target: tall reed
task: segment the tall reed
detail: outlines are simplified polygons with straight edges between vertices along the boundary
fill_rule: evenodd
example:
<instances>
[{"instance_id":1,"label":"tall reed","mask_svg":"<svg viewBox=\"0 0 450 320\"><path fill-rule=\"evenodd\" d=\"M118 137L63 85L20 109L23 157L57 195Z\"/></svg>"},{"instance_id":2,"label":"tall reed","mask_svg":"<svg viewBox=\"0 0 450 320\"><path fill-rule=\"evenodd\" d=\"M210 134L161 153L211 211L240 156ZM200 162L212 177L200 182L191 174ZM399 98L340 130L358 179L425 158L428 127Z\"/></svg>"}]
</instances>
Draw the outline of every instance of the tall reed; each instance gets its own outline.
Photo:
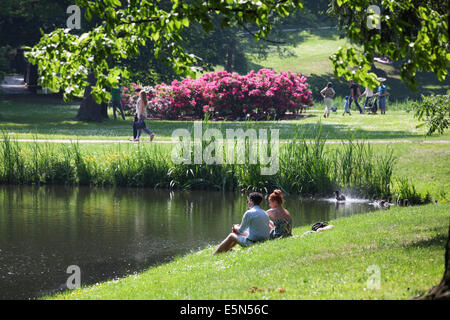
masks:
<instances>
[{"instance_id":1,"label":"tall reed","mask_svg":"<svg viewBox=\"0 0 450 320\"><path fill-rule=\"evenodd\" d=\"M245 163L236 163L235 159L228 159L222 164L175 164L171 158L171 147L156 144L144 146L140 144L123 149L122 145L116 145L102 152L85 152L77 142L69 145L44 144L36 142L25 144L11 141L5 133L0 144L0 183L11 184L59 184L100 186L104 185L182 189L231 190L247 191L254 190L269 192L278 187L288 193L307 195L329 195L336 189L351 191L354 195L372 197L387 197L391 194L392 174L395 163L392 150L388 148L383 152L376 153L368 143L349 141L342 142L340 146L328 146L319 124L315 129L315 139L309 140L305 139L301 127L297 128L296 137L288 143L280 143L279 168L274 175L261 175L263 164L259 163L261 149L251 150L249 141L245 141ZM237 140L224 142L224 158L226 148L238 144ZM256 151L257 163L250 163L249 158ZM201 141L202 147L207 147L209 142ZM203 129L208 130L207 118ZM253 127L250 122L246 128ZM273 143L269 140L269 146Z\"/></svg>"}]
</instances>

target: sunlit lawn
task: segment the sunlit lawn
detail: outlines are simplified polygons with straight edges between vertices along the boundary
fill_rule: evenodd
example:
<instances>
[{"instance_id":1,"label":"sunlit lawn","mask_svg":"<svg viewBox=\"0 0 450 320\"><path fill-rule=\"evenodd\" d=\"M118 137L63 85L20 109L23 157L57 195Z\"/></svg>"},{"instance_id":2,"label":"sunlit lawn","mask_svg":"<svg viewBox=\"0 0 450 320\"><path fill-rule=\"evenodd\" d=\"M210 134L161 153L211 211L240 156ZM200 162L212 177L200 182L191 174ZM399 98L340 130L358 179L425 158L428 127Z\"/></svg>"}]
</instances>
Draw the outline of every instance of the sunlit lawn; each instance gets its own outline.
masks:
<instances>
[{"instance_id":1,"label":"sunlit lawn","mask_svg":"<svg viewBox=\"0 0 450 320\"><path fill-rule=\"evenodd\" d=\"M142 273L59 294L55 299L408 299L422 294L439 282L444 270L444 246L448 232L449 204L404 208L396 207L386 211L377 211L364 215L357 215L332 221L335 229L315 234L301 236L309 227L295 228L293 238L271 241L245 248L238 247L232 252L214 256L212 247L178 258L167 264L150 268ZM379 280L371 283L370 278Z\"/></svg>"},{"instance_id":2,"label":"sunlit lawn","mask_svg":"<svg viewBox=\"0 0 450 320\"><path fill-rule=\"evenodd\" d=\"M225 134L225 129L251 128L260 129L279 129L280 139L290 139L295 137L298 132L308 138L313 138L316 133L316 127L320 120L324 134L328 139L337 140L350 138L359 139L408 139L423 140L426 127L416 128L419 123L413 116L413 112L399 111L388 111L386 115L362 115L354 111L351 116L341 114L342 108L340 99L336 99L338 113L332 113L329 118L323 119L323 106L320 102L306 112L307 117L296 120L249 122L210 122L210 127L219 128ZM120 119L114 120L110 109L110 119L100 123L90 123L74 121L79 105L67 105L40 101L32 102L17 100L0 100L0 131L10 134L12 138L25 139L68 139L75 140L80 139L121 140L126 141L132 137L131 116L124 120ZM190 121L171 121L156 120L148 122L148 127L156 133L156 141L170 141L174 130L178 128L186 128L191 131L194 123ZM427 139L449 140L450 135L448 133L442 136L435 135ZM395 104L394 109L401 108ZM144 135L145 140L149 138Z\"/></svg>"}]
</instances>

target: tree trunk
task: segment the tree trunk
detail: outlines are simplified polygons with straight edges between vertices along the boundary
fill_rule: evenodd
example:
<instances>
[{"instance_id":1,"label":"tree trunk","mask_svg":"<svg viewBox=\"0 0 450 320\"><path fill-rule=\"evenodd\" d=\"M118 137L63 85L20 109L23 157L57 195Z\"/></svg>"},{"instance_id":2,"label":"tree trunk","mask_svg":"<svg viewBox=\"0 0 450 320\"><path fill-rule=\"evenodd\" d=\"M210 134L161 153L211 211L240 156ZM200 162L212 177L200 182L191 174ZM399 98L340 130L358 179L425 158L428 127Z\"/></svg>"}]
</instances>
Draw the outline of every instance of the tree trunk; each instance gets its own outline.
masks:
<instances>
[{"instance_id":1,"label":"tree trunk","mask_svg":"<svg viewBox=\"0 0 450 320\"><path fill-rule=\"evenodd\" d=\"M229 46L227 52L227 59L225 69L227 72L231 73L233 70L234 55L235 49L235 41L233 38L229 44Z\"/></svg>"},{"instance_id":2,"label":"tree trunk","mask_svg":"<svg viewBox=\"0 0 450 320\"><path fill-rule=\"evenodd\" d=\"M450 300L450 225L449 227L449 233L446 246L445 257L445 269L443 277L440 283L436 286L432 288L429 292L424 295L417 298L417 299L436 300Z\"/></svg>"},{"instance_id":3,"label":"tree trunk","mask_svg":"<svg viewBox=\"0 0 450 320\"><path fill-rule=\"evenodd\" d=\"M16 71L19 73L24 75L24 82L26 78L26 76L27 62L24 56L24 50L22 49L17 49L16 52L14 63Z\"/></svg>"},{"instance_id":4,"label":"tree trunk","mask_svg":"<svg viewBox=\"0 0 450 320\"><path fill-rule=\"evenodd\" d=\"M35 94L37 93L38 85L37 86L38 76L38 70L37 66L32 64L28 62L27 64L27 68L26 77L24 80L26 82L28 90Z\"/></svg>"},{"instance_id":5,"label":"tree trunk","mask_svg":"<svg viewBox=\"0 0 450 320\"><path fill-rule=\"evenodd\" d=\"M94 86L96 81L93 73L89 73L88 78L89 86L85 90L84 97L77 114L75 120L80 121L85 121L102 122L103 120L108 118L107 111L107 104L105 103L97 104L93 98L91 94L91 87Z\"/></svg>"}]
</instances>

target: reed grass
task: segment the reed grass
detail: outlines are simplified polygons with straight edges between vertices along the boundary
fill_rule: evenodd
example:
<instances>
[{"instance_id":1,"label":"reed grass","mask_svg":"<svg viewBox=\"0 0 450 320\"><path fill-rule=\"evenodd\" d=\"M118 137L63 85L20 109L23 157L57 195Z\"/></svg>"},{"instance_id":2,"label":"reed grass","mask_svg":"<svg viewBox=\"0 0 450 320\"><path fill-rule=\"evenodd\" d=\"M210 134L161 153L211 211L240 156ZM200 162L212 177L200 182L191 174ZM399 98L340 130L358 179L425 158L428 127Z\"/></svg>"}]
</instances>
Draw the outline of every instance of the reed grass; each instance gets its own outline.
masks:
<instances>
[{"instance_id":1,"label":"reed grass","mask_svg":"<svg viewBox=\"0 0 450 320\"><path fill-rule=\"evenodd\" d=\"M261 175L262 165L259 160L259 149L256 163L249 163L250 145L246 144L245 163L203 164L174 164L171 158L171 148L157 144L144 146L140 144L135 148L123 150L119 144L99 152L83 151L78 143L68 144L44 144L35 142L24 145L12 140L4 132L0 147L0 184L53 184L165 188L186 190L191 189L254 191L269 192L276 188L281 188L285 193L307 195L328 195L338 188L359 196L373 197L386 197L390 195L392 186L392 175L395 163L392 151L388 148L382 152L376 153L368 143L348 141L338 148L332 149L325 148L326 141L318 125L315 139L309 140L303 137L300 129L291 143L280 145L278 173L271 175ZM208 144L202 141L203 147ZM223 144L235 143L228 141Z\"/></svg>"},{"instance_id":2,"label":"reed grass","mask_svg":"<svg viewBox=\"0 0 450 320\"><path fill-rule=\"evenodd\" d=\"M397 204L405 206L412 205L418 205L427 204L432 201L429 191L424 194L417 192L415 186L406 178L400 178L402 179L397 179L395 189L395 193L397 198L396 200Z\"/></svg>"}]
</instances>

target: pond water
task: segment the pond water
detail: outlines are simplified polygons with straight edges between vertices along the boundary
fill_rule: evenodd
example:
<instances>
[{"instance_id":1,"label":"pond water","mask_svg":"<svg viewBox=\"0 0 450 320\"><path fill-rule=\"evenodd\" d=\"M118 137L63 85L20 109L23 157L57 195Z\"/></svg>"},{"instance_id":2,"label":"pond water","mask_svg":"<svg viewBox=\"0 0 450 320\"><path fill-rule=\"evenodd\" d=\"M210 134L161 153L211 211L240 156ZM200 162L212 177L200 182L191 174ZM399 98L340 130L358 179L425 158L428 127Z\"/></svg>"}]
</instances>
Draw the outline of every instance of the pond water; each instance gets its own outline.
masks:
<instances>
[{"instance_id":1,"label":"pond water","mask_svg":"<svg viewBox=\"0 0 450 320\"><path fill-rule=\"evenodd\" d=\"M239 223L247 207L247 198L242 194L205 191L175 192L166 190L72 187L0 186L0 299L30 299L66 289L66 281L71 274L65 273L70 265L80 266L82 286L142 271L152 265L168 261L174 257L211 245L216 246L230 231L232 224ZM287 196L284 205L291 213L295 226L310 225L318 221L324 221L374 210L366 201L350 201L340 205L331 200L306 200L296 196ZM269 208L264 202L263 209Z\"/></svg>"}]
</instances>

